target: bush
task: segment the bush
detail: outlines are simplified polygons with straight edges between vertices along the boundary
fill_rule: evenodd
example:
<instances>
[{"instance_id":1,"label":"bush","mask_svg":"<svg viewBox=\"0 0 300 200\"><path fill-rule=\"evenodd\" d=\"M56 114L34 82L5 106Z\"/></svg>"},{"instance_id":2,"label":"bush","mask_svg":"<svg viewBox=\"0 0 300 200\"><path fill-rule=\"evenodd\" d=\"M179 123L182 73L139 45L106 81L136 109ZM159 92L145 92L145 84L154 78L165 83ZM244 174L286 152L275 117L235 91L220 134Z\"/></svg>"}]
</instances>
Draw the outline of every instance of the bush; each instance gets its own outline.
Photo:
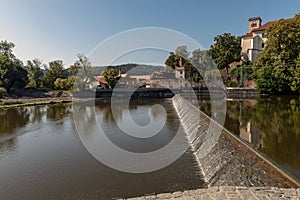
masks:
<instances>
[{"instance_id":1,"label":"bush","mask_svg":"<svg viewBox=\"0 0 300 200\"><path fill-rule=\"evenodd\" d=\"M236 81L230 80L228 80L226 86L229 87L238 87L239 85Z\"/></svg>"},{"instance_id":2,"label":"bush","mask_svg":"<svg viewBox=\"0 0 300 200\"><path fill-rule=\"evenodd\" d=\"M6 96L7 96L7 92L5 88L4 87L0 87L0 98L2 98Z\"/></svg>"}]
</instances>

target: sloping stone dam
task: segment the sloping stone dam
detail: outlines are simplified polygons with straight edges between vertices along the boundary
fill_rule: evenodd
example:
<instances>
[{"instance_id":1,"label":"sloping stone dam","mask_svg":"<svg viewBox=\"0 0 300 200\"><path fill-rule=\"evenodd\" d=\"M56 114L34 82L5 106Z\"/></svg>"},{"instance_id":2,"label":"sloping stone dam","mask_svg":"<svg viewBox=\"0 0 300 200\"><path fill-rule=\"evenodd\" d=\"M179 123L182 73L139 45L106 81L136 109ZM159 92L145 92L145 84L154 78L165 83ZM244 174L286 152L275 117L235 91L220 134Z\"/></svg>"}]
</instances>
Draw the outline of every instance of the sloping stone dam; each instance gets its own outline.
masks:
<instances>
[{"instance_id":1,"label":"sloping stone dam","mask_svg":"<svg viewBox=\"0 0 300 200\"><path fill-rule=\"evenodd\" d=\"M280 168L270 160L266 158L239 138L226 130L196 107L179 95L175 95L172 100L174 105L195 155L206 182L207 182L208 186L222 186L226 185L235 186L253 186L257 187L262 186L287 187L299 187L299 183L296 179Z\"/></svg>"}]
</instances>

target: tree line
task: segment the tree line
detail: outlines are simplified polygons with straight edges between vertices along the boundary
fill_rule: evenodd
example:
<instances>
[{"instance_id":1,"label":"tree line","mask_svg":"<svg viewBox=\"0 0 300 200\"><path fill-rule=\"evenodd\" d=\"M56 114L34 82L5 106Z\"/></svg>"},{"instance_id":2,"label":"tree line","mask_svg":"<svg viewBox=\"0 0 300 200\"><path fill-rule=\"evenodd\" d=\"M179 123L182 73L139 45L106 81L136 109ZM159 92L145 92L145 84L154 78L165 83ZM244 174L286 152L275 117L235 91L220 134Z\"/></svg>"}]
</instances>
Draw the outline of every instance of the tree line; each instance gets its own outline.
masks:
<instances>
[{"instance_id":1,"label":"tree line","mask_svg":"<svg viewBox=\"0 0 300 200\"><path fill-rule=\"evenodd\" d=\"M189 53L186 46L180 46L173 52L171 52L165 63L167 71L173 69L180 64L186 66L186 79L193 83L199 83L205 76L206 80L210 80L214 78L215 72L212 66L217 65L226 86L243 86L243 80L255 80L257 89L263 93L300 93L300 14L296 14L294 18L280 20L265 31L265 35L268 39L264 50L255 63L247 61L243 61L242 65L232 70L230 68L231 63L237 61L241 61L241 38L227 33L219 35L214 38L214 43L209 50L203 50L197 49ZM0 41L0 94L9 93L17 89L27 88L59 90L70 90L74 89L74 83L77 83L76 89L84 89L88 84L95 72L90 62L86 56L79 54L77 60L69 68L65 69L62 60L55 60L45 64L37 59L30 60L24 65L21 60L16 57L13 52L14 44L6 41ZM103 73L105 81L109 83L109 87L113 87L119 78L117 70L109 69Z\"/></svg>"},{"instance_id":2,"label":"tree line","mask_svg":"<svg viewBox=\"0 0 300 200\"><path fill-rule=\"evenodd\" d=\"M15 91L15 90L27 88L35 89L66 90L72 90L74 87L75 79L79 88L85 87L88 82L93 75L94 71L90 62L87 57L82 54L77 55L78 59L71 66L66 69L64 67L63 60L56 60L52 61L47 64L42 63L42 61L38 59L28 60L26 64L23 64L21 60L16 57L13 52L13 48L16 46L12 42L2 41L0 43L0 97Z\"/></svg>"}]
</instances>

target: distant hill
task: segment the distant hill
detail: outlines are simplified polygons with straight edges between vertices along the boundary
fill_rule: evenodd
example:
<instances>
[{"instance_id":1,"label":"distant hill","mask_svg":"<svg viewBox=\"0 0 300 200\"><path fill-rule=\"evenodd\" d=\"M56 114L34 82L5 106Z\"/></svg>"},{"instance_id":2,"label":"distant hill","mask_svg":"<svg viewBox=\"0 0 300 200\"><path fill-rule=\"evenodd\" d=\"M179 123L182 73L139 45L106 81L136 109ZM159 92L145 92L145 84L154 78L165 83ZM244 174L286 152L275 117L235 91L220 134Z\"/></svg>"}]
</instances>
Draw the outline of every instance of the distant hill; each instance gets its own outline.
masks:
<instances>
[{"instance_id":1,"label":"distant hill","mask_svg":"<svg viewBox=\"0 0 300 200\"><path fill-rule=\"evenodd\" d=\"M96 66L96 74L94 75L99 75L107 68L111 68L115 69L119 71L120 69L123 74L126 73L129 75L133 76L134 75L149 75L153 73L155 71L162 71L164 70L164 66L145 65L143 64L136 64L128 63L130 64L125 64L113 66L104 67L102 66Z\"/></svg>"}]
</instances>

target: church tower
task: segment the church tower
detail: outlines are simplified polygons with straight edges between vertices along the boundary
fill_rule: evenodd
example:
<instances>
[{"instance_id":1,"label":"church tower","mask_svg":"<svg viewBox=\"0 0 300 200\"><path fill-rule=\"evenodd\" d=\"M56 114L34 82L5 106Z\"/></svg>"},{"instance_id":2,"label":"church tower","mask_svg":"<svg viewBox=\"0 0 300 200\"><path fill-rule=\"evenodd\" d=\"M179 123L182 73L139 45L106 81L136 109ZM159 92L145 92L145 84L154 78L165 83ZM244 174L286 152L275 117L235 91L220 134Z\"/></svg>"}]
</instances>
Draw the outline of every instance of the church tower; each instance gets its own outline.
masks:
<instances>
[{"instance_id":1,"label":"church tower","mask_svg":"<svg viewBox=\"0 0 300 200\"><path fill-rule=\"evenodd\" d=\"M253 17L255 18L250 18L248 21L248 30L249 32L247 33L251 33L253 30L258 28L261 27L262 19L259 17Z\"/></svg>"}]
</instances>

